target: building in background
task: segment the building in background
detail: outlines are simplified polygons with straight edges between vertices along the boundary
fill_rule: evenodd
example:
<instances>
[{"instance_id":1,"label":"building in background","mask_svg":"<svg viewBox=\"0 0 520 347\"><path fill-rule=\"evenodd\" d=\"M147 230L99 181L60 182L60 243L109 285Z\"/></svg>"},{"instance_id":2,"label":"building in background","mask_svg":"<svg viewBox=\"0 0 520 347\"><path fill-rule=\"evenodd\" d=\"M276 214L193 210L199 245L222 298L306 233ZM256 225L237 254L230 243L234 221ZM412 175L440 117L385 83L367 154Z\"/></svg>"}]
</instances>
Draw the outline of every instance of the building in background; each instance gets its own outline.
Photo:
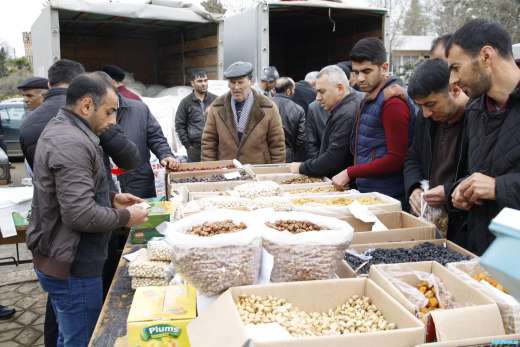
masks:
<instances>
[{"instance_id":1,"label":"building in background","mask_svg":"<svg viewBox=\"0 0 520 347\"><path fill-rule=\"evenodd\" d=\"M432 42L437 36L425 36L403 35L397 37L392 49L392 70L393 74L402 78L407 81L419 61L429 58L429 53Z\"/></svg>"},{"instance_id":2,"label":"building in background","mask_svg":"<svg viewBox=\"0 0 520 347\"><path fill-rule=\"evenodd\" d=\"M24 32L22 33L24 46L25 56L30 62L32 65L33 60L32 45L32 39L31 32Z\"/></svg>"}]
</instances>

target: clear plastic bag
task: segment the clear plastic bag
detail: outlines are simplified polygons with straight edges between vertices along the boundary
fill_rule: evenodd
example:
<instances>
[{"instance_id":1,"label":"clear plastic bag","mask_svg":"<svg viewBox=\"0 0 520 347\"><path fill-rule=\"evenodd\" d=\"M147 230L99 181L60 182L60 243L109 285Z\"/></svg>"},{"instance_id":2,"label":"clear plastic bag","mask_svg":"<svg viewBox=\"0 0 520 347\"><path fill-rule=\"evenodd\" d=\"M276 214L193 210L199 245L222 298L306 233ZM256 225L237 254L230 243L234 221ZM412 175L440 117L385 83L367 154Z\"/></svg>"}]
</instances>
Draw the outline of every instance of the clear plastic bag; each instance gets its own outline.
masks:
<instances>
[{"instance_id":1,"label":"clear plastic bag","mask_svg":"<svg viewBox=\"0 0 520 347\"><path fill-rule=\"evenodd\" d=\"M439 234L440 234L441 238L447 238L448 224L448 216L447 212L444 207L433 207L427 204L424 198L424 193L421 193L421 209L420 218L435 225ZM421 188L425 193L429 188L429 181L425 180L421 180Z\"/></svg>"},{"instance_id":2,"label":"clear plastic bag","mask_svg":"<svg viewBox=\"0 0 520 347\"><path fill-rule=\"evenodd\" d=\"M447 268L454 273L461 279L469 284L473 287L483 292L496 302L500 310L505 330L507 334L520 334L520 303L512 296L494 287L490 284L483 280L479 282L472 277L478 274L483 273L489 276L487 272L479 263L479 258L473 260L447 264Z\"/></svg>"},{"instance_id":3,"label":"clear plastic bag","mask_svg":"<svg viewBox=\"0 0 520 347\"><path fill-rule=\"evenodd\" d=\"M171 247L164 238L155 237L150 239L147 244L147 248L148 258L153 261L171 261Z\"/></svg>"},{"instance_id":4,"label":"clear plastic bag","mask_svg":"<svg viewBox=\"0 0 520 347\"><path fill-rule=\"evenodd\" d=\"M157 286L164 286L168 285L169 282L164 278L160 278L140 277L132 277L131 280L131 287L132 289L136 289L140 287Z\"/></svg>"},{"instance_id":5,"label":"clear plastic bag","mask_svg":"<svg viewBox=\"0 0 520 347\"><path fill-rule=\"evenodd\" d=\"M433 290L440 309L448 309L456 307L456 305L453 297L444 284L437 276L430 272L416 271L408 271L396 264L392 264L388 265L378 265L378 269L383 272L384 276L397 288L401 291L406 298L416 307L416 315L420 318L424 318L428 315L422 313L424 308L428 306L429 300L417 287L421 282L426 282Z\"/></svg>"},{"instance_id":6,"label":"clear plastic bag","mask_svg":"<svg viewBox=\"0 0 520 347\"><path fill-rule=\"evenodd\" d=\"M341 260L353 237L353 229L348 223L335 218L327 217L301 212L271 212L263 211L258 213L259 219L263 221L262 226L263 245L266 251L273 256L273 266L269 280L275 282L330 279L334 277L337 265ZM277 231L264 223L272 223L279 220L288 220L307 221L315 224L323 229L319 231L312 231L293 234L287 231Z\"/></svg>"},{"instance_id":7,"label":"clear plastic bag","mask_svg":"<svg viewBox=\"0 0 520 347\"><path fill-rule=\"evenodd\" d=\"M156 261L150 260L147 253L142 253L134 260L129 264L128 268L128 272L130 276L135 277L160 278L166 278L166 270L169 266L169 262L160 261Z\"/></svg>"},{"instance_id":8,"label":"clear plastic bag","mask_svg":"<svg viewBox=\"0 0 520 347\"><path fill-rule=\"evenodd\" d=\"M250 214L241 211L221 210L212 210L190 216L174 223L168 223L163 231L166 236L167 241L172 247L172 258L176 271L204 295L217 295L233 286L248 285L254 284L258 278L261 261L261 236ZM194 226L209 222L215 222L229 220L235 223L244 223L247 227L243 230L235 232L204 237L185 233Z\"/></svg>"}]
</instances>

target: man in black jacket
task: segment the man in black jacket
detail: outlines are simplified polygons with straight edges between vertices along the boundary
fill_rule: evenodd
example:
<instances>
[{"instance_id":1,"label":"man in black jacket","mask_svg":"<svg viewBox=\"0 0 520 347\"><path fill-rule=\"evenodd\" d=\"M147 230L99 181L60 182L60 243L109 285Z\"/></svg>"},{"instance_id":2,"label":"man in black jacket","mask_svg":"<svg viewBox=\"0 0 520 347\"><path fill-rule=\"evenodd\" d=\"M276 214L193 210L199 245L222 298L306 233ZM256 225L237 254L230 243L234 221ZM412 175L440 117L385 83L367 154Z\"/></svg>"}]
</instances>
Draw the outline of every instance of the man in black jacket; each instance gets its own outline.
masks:
<instances>
[{"instance_id":1,"label":"man in black jacket","mask_svg":"<svg viewBox=\"0 0 520 347\"><path fill-rule=\"evenodd\" d=\"M355 115L361 101L359 94L355 94L350 92L348 80L344 72L337 65L332 65L326 67L320 71L316 84L317 95L316 99L322 106L326 110L330 113L323 136L319 154L316 158L307 160L303 163L295 162L291 164L291 172L296 173L319 177L323 176L332 177L342 170L343 168L352 164L353 160L352 154L350 153L349 146L355 119Z\"/></svg>"},{"instance_id":2,"label":"man in black jacket","mask_svg":"<svg viewBox=\"0 0 520 347\"><path fill-rule=\"evenodd\" d=\"M187 150L188 158L188 162L200 162L201 158L201 139L205 124L207 112L207 109L216 98L216 96L208 91L208 79L206 71L202 70L195 70L192 72L191 85L193 88L193 92L184 98L182 100L177 110L175 120L175 129L181 142Z\"/></svg>"},{"instance_id":3,"label":"man in black jacket","mask_svg":"<svg viewBox=\"0 0 520 347\"><path fill-rule=\"evenodd\" d=\"M316 96L315 86L316 82L316 76L318 75L318 71L313 71L308 73L307 74L304 80L299 81L295 83L295 92L292 98L293 101L303 108L306 113L308 109L309 104L315 100Z\"/></svg>"},{"instance_id":4,"label":"man in black jacket","mask_svg":"<svg viewBox=\"0 0 520 347\"><path fill-rule=\"evenodd\" d=\"M305 132L305 111L290 98L294 93L295 85L294 81L288 77L281 77L276 82L276 86L275 87L276 93L272 100L277 106L282 120L285 137L286 153L286 162L300 161L304 160Z\"/></svg>"},{"instance_id":5,"label":"man in black jacket","mask_svg":"<svg viewBox=\"0 0 520 347\"><path fill-rule=\"evenodd\" d=\"M465 120L466 124L465 149L467 157L466 177L460 180L453 190L452 197L453 206L459 209L468 211L468 229L465 239L465 247L478 255L482 255L494 238L488 228L489 222L505 207L520 209L520 143L517 138L520 131L520 70L513 59L511 37L499 23L478 19L467 23L454 33L446 49L451 72L450 82L459 85L469 97L473 98L466 108Z\"/></svg>"},{"instance_id":6,"label":"man in black jacket","mask_svg":"<svg viewBox=\"0 0 520 347\"><path fill-rule=\"evenodd\" d=\"M407 153L404 170L405 192L413 213L420 216L422 193L426 203L433 207L445 209L446 204L451 200L449 194L452 184L457 178L458 160L460 156L463 131L464 108L469 99L458 86L449 87L449 69L447 63L439 58L425 61L418 66L410 79L408 87L408 95L413 98L416 104L421 107L421 114L417 117L414 134L414 140ZM448 223L447 237L451 240L458 243L460 234L464 232L466 213L456 212L448 215ZM421 188L421 180L429 181L429 190L425 191Z\"/></svg>"},{"instance_id":7,"label":"man in black jacket","mask_svg":"<svg viewBox=\"0 0 520 347\"><path fill-rule=\"evenodd\" d=\"M305 142L306 150L306 159L311 159L316 158L319 154L323 136L327 121L330 116L329 112L325 110L317 100L315 100L309 104L306 116L306 144Z\"/></svg>"}]
</instances>

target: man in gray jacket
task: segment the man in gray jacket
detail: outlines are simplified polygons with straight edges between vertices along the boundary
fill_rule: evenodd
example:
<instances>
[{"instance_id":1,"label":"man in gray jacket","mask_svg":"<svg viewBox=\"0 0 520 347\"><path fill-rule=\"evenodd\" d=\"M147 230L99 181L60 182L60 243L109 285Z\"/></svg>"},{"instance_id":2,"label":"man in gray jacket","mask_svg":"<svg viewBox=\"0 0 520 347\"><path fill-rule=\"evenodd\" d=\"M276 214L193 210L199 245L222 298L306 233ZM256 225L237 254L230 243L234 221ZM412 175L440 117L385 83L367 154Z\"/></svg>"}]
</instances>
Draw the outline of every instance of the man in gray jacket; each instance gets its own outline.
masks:
<instances>
[{"instance_id":1,"label":"man in gray jacket","mask_svg":"<svg viewBox=\"0 0 520 347\"><path fill-rule=\"evenodd\" d=\"M59 111L57 116L51 119L39 139L34 162L34 192L30 225L27 232L27 246L31 250L36 273L42 287L50 296L53 308L58 318L59 333L58 346L87 346L97 320L102 304L102 273L107 253L107 247L111 231L120 227L138 225L147 220L147 211L134 204L142 200L130 194L110 194L107 173L104 168L103 155L98 136L116 122L118 100L117 95L108 78L98 73L80 75L73 80L67 91L66 106Z\"/></svg>"}]
</instances>

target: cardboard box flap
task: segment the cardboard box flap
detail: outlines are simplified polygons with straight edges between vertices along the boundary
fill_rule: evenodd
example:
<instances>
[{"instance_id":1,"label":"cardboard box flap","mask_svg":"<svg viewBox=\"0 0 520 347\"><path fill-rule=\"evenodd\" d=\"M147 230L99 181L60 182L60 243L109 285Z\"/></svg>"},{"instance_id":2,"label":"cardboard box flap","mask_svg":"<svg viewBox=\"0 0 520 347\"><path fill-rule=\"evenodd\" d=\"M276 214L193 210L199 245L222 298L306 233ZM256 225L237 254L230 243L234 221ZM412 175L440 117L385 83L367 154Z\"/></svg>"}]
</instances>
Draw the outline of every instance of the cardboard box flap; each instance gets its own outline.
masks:
<instances>
[{"instance_id":1,"label":"cardboard box flap","mask_svg":"<svg viewBox=\"0 0 520 347\"><path fill-rule=\"evenodd\" d=\"M496 346L504 345L508 346L510 345L514 346L516 345L520 345L520 335L500 335L498 336L490 336L455 340L440 342L417 345L416 347L475 347L483 345L498 345Z\"/></svg>"},{"instance_id":2,"label":"cardboard box flap","mask_svg":"<svg viewBox=\"0 0 520 347\"><path fill-rule=\"evenodd\" d=\"M437 339L439 342L458 339L462 339L498 335L503 335L505 333L500 312L496 304L488 304L490 305L471 306L446 310L435 310L431 312L431 317L434 323Z\"/></svg>"},{"instance_id":3,"label":"cardboard box flap","mask_svg":"<svg viewBox=\"0 0 520 347\"><path fill-rule=\"evenodd\" d=\"M193 287L184 285L179 285L175 286L155 287L141 287L136 290L130 311L128 317L128 322L138 322L164 319L169 320L173 320L192 319L196 317L196 292Z\"/></svg>"},{"instance_id":4,"label":"cardboard box flap","mask_svg":"<svg viewBox=\"0 0 520 347\"><path fill-rule=\"evenodd\" d=\"M243 323L236 309L231 311L230 307L236 307L233 298L229 290L224 293L192 322L188 326L188 334L190 338L190 347L220 347L225 345L227 347L242 347L248 339L247 332L243 328ZM233 329L228 328L233 326Z\"/></svg>"}]
</instances>

